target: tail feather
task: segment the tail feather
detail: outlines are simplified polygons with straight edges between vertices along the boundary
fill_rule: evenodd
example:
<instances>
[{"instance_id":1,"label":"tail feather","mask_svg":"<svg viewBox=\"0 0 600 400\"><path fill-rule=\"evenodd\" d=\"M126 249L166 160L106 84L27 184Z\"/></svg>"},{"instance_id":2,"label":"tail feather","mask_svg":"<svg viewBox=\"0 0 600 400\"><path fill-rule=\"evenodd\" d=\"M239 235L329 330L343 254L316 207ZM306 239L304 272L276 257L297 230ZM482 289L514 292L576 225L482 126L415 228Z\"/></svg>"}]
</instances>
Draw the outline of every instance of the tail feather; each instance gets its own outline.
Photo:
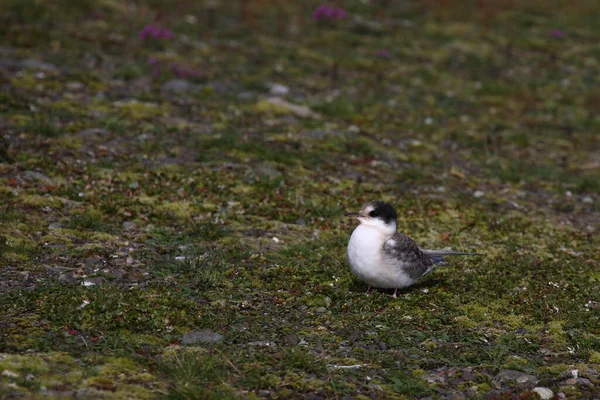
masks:
<instances>
[{"instance_id":1,"label":"tail feather","mask_svg":"<svg viewBox=\"0 0 600 400\"><path fill-rule=\"evenodd\" d=\"M434 265L442 265L446 264L445 257L448 256L455 256L464 255L475 256L479 256L484 255L480 253L466 252L460 252L449 250L440 250L424 249L420 250L426 255L433 261Z\"/></svg>"},{"instance_id":2,"label":"tail feather","mask_svg":"<svg viewBox=\"0 0 600 400\"><path fill-rule=\"evenodd\" d=\"M471 255L480 256L484 255L482 253L464 252L460 252L449 250L439 250L425 249L421 249L422 252L430 257L443 257L448 256L467 255Z\"/></svg>"}]
</instances>

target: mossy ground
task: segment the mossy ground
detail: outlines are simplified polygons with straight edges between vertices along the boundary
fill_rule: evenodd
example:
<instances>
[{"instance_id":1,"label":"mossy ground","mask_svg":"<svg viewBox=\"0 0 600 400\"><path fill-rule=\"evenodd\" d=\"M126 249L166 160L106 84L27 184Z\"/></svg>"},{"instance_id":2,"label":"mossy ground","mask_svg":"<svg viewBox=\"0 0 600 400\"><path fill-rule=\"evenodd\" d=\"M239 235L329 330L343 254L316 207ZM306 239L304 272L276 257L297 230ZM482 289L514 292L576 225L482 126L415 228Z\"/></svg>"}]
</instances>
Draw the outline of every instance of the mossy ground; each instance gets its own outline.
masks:
<instances>
[{"instance_id":1,"label":"mossy ground","mask_svg":"<svg viewBox=\"0 0 600 400\"><path fill-rule=\"evenodd\" d=\"M0 392L3 397L210 398L397 398L461 396L471 398L526 396L530 387L499 384L494 376L504 368L536 375L541 385L575 398L596 398L600 390L600 291L599 193L600 189L600 59L598 22L600 8L592 1L578 1L565 9L559 1L540 8L533 2L505 7L504 1L464 8L429 2L345 3L351 18L330 24L311 21L312 2L264 2L262 11L252 4L242 20L238 2L124 2L8 0L0 12L0 317ZM368 297L345 263L345 246L355 223L341 216L374 198L390 201L399 212L399 228L424 246L483 251L485 257L457 259L394 298L379 290ZM224 336L219 342L182 345L183 334L207 329ZM141 40L137 32L152 21L173 31L174 38ZM267 99L277 95L313 111L305 117ZM568 383L560 374L576 368L589 382ZM285 85L290 91L278 94L273 82Z\"/></svg>"}]
</instances>

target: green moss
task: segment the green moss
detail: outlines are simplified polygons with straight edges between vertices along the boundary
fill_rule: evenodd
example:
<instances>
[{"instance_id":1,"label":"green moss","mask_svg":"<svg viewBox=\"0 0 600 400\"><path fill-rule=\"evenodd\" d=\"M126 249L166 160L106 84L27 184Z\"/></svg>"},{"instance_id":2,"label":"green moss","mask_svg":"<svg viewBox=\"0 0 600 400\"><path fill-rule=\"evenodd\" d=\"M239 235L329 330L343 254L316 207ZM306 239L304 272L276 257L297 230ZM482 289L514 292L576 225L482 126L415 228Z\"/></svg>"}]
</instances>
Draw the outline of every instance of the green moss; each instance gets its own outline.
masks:
<instances>
[{"instance_id":1,"label":"green moss","mask_svg":"<svg viewBox=\"0 0 600 400\"><path fill-rule=\"evenodd\" d=\"M552 340L554 344L558 346L563 345L567 343L566 333L564 327L565 321L557 320L548 322L548 333Z\"/></svg>"},{"instance_id":2,"label":"green moss","mask_svg":"<svg viewBox=\"0 0 600 400\"><path fill-rule=\"evenodd\" d=\"M600 352L596 351L592 351L590 352L589 361L591 363L600 364Z\"/></svg>"},{"instance_id":3,"label":"green moss","mask_svg":"<svg viewBox=\"0 0 600 400\"><path fill-rule=\"evenodd\" d=\"M348 3L349 20L304 21L310 10L296 2L246 9L190 1L175 9L164 0L136 2L136 13L117 0L10 1L0 13L0 47L8 49L0 96L3 136L0 140L0 315L7 316L0 324L0 367L19 374L18 379L0 375L0 397L44 398L43 386L61 396L121 398L389 398L490 396L495 373L508 368L555 379L567 369L597 369L600 347L597 329L598 237L594 224L598 207L597 127L599 56L593 42L598 26L585 23L600 11L598 4L585 1L573 8L555 2L541 11L519 3L510 13L488 4L485 11L450 2L433 7L425 2L388 2L383 13L394 25L380 21L381 4ZM341 217L372 198L388 200L397 208L399 229L427 248L477 249L486 256L454 258L393 298L382 289L365 296L365 286L349 271L344 250L356 221ZM265 100L275 82L289 87L288 102L308 105L320 118L300 118L292 110ZM195 85L177 94L166 89L178 65L193 66L201 76L181 76ZM173 39L139 38L151 15L160 15L160 26L174 31ZM224 335L222 341L179 346L185 333L209 329ZM38 171L53 178L54 187L25 180L23 171ZM70 275L106 278L94 286L84 286ZM443 384L428 385L424 376L449 373ZM585 397L582 388L570 388L573 398ZM475 379L460 381L467 367ZM390 50L389 58L378 56L377 49Z\"/></svg>"}]
</instances>

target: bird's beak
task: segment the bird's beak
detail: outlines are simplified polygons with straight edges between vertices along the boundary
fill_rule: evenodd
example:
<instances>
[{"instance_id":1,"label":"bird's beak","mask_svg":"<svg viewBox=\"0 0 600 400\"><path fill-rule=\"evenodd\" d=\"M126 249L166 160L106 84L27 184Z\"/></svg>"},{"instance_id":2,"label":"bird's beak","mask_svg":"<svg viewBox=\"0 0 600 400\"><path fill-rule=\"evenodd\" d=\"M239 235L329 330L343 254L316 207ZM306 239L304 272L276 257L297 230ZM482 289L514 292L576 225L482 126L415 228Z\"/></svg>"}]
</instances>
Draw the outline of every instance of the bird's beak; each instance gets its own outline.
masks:
<instances>
[{"instance_id":1,"label":"bird's beak","mask_svg":"<svg viewBox=\"0 0 600 400\"><path fill-rule=\"evenodd\" d=\"M345 213L344 216L347 217L358 217L359 215L359 213L357 212L352 212L348 213Z\"/></svg>"}]
</instances>

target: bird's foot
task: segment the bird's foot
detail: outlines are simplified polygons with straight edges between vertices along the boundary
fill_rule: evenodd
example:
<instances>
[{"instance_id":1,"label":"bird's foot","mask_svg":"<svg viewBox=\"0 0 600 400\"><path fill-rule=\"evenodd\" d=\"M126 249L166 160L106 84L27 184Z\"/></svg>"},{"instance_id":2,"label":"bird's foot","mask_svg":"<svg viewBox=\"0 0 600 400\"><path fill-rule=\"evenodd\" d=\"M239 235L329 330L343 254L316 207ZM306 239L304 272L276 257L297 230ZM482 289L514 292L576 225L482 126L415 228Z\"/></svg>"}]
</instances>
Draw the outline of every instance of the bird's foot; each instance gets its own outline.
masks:
<instances>
[{"instance_id":1,"label":"bird's foot","mask_svg":"<svg viewBox=\"0 0 600 400\"><path fill-rule=\"evenodd\" d=\"M366 295L368 295L372 292L372 288L369 284L367 291L366 290Z\"/></svg>"},{"instance_id":2,"label":"bird's foot","mask_svg":"<svg viewBox=\"0 0 600 400\"><path fill-rule=\"evenodd\" d=\"M397 294L398 288L395 288L394 293L391 297L395 299L397 298Z\"/></svg>"}]
</instances>

